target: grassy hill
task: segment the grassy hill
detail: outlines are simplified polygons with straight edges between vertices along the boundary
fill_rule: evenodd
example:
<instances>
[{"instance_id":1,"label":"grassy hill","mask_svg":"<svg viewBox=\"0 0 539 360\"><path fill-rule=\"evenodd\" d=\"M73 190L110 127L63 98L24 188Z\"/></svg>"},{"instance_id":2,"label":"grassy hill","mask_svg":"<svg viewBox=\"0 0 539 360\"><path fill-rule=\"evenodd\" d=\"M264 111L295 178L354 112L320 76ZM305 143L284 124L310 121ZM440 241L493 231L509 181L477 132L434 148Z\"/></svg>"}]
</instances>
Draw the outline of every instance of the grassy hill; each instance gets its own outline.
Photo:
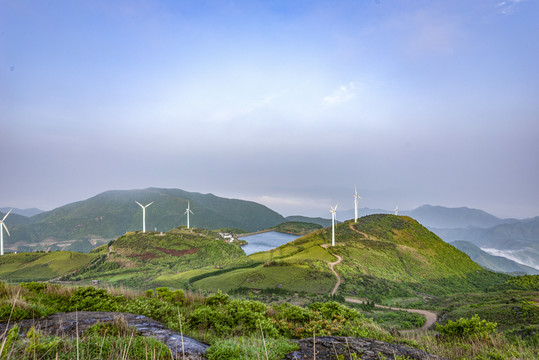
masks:
<instances>
[{"instance_id":1,"label":"grassy hill","mask_svg":"<svg viewBox=\"0 0 539 360\"><path fill-rule=\"evenodd\" d=\"M98 256L95 261L79 271L63 278L71 281L98 279L113 284L130 286L140 288L164 285L179 287L188 284L184 281L176 279L176 275L201 268L213 269L239 263L247 259L239 244L235 243L230 244L222 240L217 233L210 230L198 229L188 229L184 227L179 227L167 233L151 232L130 232L107 244L93 250L91 254Z\"/></svg>"},{"instance_id":2,"label":"grassy hill","mask_svg":"<svg viewBox=\"0 0 539 360\"><path fill-rule=\"evenodd\" d=\"M322 228L322 226L318 224L314 223L295 221L288 221L271 228L272 230L295 235L305 235L313 232Z\"/></svg>"},{"instance_id":3,"label":"grassy hill","mask_svg":"<svg viewBox=\"0 0 539 360\"><path fill-rule=\"evenodd\" d=\"M221 289L227 291L239 288L266 289L279 289L320 293L328 293L335 285L335 277L330 271L328 262L336 261L336 255L342 256L343 261L334 268L343 277L344 281L339 290L340 295L352 295L374 299L393 297L410 297L422 292L432 295L472 291L505 281L507 276L486 271L474 262L465 254L443 241L416 221L408 217L389 215L372 215L358 219L357 223L347 221L336 226L336 247L327 249L321 246L331 244L331 228L325 228L269 251L250 255L249 259L262 264L249 268L244 268L205 277L192 283L194 287L210 290Z\"/></svg>"},{"instance_id":4,"label":"grassy hill","mask_svg":"<svg viewBox=\"0 0 539 360\"><path fill-rule=\"evenodd\" d=\"M13 281L28 281L49 280L70 273L87 265L96 258L96 254L85 254L67 251L58 252L38 253L6 254L0 258L0 278L4 280Z\"/></svg>"},{"instance_id":5,"label":"grassy hill","mask_svg":"<svg viewBox=\"0 0 539 360\"><path fill-rule=\"evenodd\" d=\"M23 222L11 223L11 214L6 221L12 236L6 239L8 245L20 241L32 243L48 239L59 240L78 240L94 238L112 239L130 231L142 230L142 210L134 201L144 204L154 202L146 211L146 228L152 230L167 231L186 223L185 210L189 201L193 213L190 218L191 227L214 229L229 227L244 229L249 232L265 229L276 225L285 221L282 216L266 207L255 202L223 198L210 194L192 193L177 189L167 189L149 188L142 190L108 191L86 200L66 205L56 209L38 214ZM14 217L18 220L25 220Z\"/></svg>"}]
</instances>

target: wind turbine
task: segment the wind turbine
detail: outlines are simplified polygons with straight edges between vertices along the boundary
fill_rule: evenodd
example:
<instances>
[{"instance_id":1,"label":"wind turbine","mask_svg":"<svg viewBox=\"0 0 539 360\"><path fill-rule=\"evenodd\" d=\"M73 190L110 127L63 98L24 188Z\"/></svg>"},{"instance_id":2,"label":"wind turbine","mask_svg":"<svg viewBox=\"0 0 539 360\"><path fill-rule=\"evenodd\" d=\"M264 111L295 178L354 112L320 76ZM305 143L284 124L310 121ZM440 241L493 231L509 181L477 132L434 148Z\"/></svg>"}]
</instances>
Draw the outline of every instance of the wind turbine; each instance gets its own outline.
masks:
<instances>
[{"instance_id":1,"label":"wind turbine","mask_svg":"<svg viewBox=\"0 0 539 360\"><path fill-rule=\"evenodd\" d=\"M7 227L4 222L7 217L12 210L11 208L8 212L0 222L0 255L4 255L3 236L3 230L5 229L9 237L10 235L10 234Z\"/></svg>"},{"instance_id":2,"label":"wind turbine","mask_svg":"<svg viewBox=\"0 0 539 360\"><path fill-rule=\"evenodd\" d=\"M153 202L153 201L150 203L144 206L138 202L136 200L135 202L142 208L143 212L143 233L145 233L145 213L146 207L150 206Z\"/></svg>"},{"instance_id":3,"label":"wind turbine","mask_svg":"<svg viewBox=\"0 0 539 360\"><path fill-rule=\"evenodd\" d=\"M190 209L190 203L188 200L188 206L184 214L187 214L187 228L188 230L190 226L189 225L189 213L193 214L193 213Z\"/></svg>"},{"instance_id":4,"label":"wind turbine","mask_svg":"<svg viewBox=\"0 0 539 360\"><path fill-rule=\"evenodd\" d=\"M362 197L357 194L357 189L355 185L355 194L352 196L354 196L355 214L355 222L357 222L358 214L358 199L362 199Z\"/></svg>"},{"instance_id":5,"label":"wind turbine","mask_svg":"<svg viewBox=\"0 0 539 360\"><path fill-rule=\"evenodd\" d=\"M332 247L335 246L335 225L336 215L336 211L338 204L334 207L335 208L331 207L330 211L332 215Z\"/></svg>"},{"instance_id":6,"label":"wind turbine","mask_svg":"<svg viewBox=\"0 0 539 360\"><path fill-rule=\"evenodd\" d=\"M397 205L394 210L396 216L397 214L398 216L398 212L399 210Z\"/></svg>"}]
</instances>

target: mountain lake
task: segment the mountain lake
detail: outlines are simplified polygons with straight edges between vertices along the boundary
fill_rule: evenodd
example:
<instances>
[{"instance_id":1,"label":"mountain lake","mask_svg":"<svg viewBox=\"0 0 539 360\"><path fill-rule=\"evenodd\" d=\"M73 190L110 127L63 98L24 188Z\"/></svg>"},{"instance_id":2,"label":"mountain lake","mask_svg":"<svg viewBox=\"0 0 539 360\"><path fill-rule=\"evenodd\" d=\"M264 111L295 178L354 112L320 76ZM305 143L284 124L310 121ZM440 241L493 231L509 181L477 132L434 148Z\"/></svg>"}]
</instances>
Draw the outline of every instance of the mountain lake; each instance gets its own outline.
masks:
<instances>
[{"instance_id":1,"label":"mountain lake","mask_svg":"<svg viewBox=\"0 0 539 360\"><path fill-rule=\"evenodd\" d=\"M272 231L262 233L243 237L239 238L239 239L247 241L249 243L241 247L247 255L257 252L270 250L275 248L283 244L287 243L296 239L301 236Z\"/></svg>"}]
</instances>

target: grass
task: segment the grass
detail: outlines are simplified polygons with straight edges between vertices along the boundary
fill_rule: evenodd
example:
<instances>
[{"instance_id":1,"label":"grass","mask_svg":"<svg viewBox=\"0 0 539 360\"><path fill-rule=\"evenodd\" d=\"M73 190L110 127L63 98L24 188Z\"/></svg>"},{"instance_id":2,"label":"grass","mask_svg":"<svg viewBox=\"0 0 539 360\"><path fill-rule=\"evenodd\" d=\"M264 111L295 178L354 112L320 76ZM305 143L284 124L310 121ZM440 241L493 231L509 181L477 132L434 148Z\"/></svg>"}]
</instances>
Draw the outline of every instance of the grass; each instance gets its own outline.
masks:
<instances>
[{"instance_id":1,"label":"grass","mask_svg":"<svg viewBox=\"0 0 539 360\"><path fill-rule=\"evenodd\" d=\"M81 310L110 310L125 311L149 316L178 331L181 325L177 314L180 310L184 320L182 333L210 343L208 359L265 359L264 342L270 359L280 359L286 353L295 349L289 339L308 336L336 335L373 338L420 348L432 353L454 359L467 359L476 360L522 358L530 359L539 358L539 336L529 327L534 323L527 323L529 334L502 331L481 335L475 334L465 337L435 337L435 332L392 334L380 327L377 322L385 327L404 328L407 322L416 321L406 313L378 310L374 312L353 310L336 302L314 303L306 307L299 307L288 304L266 305L257 301L234 299L225 294L217 293L204 298L199 294L171 290L163 288L143 293L126 288L103 290L88 288L67 287L44 283L27 283L20 286L0 284L0 303L9 310L1 317L5 319L12 315L11 310L19 308L16 318L40 315L69 310L75 306ZM87 332L80 337L78 347L74 339L60 338L37 333L7 341L7 335L0 336L0 343L9 344L3 348L11 359L27 358L58 359L76 358L77 350L81 359L100 358L110 359L131 358L166 359L170 358L165 346L150 339L140 337L125 326L115 329L102 325L93 331ZM511 291L506 290L488 294L463 295L436 299L445 307L454 304L453 315L461 314L457 310L485 308L515 298L522 304L537 307L537 292ZM41 314L35 311L41 307ZM489 303L489 297L495 298Z\"/></svg>"},{"instance_id":2,"label":"grass","mask_svg":"<svg viewBox=\"0 0 539 360\"><path fill-rule=\"evenodd\" d=\"M196 288L211 291L215 291L219 290L228 291L238 288L243 287L255 289L278 288L285 290L298 291L305 291L313 293L324 294L329 293L333 287L335 279L333 275L329 273L314 271L307 265L288 265L283 263L272 266L259 266L255 268L241 269L223 274L218 276L209 277L191 284ZM316 287L311 285L316 283Z\"/></svg>"},{"instance_id":3,"label":"grass","mask_svg":"<svg viewBox=\"0 0 539 360\"><path fill-rule=\"evenodd\" d=\"M0 261L0 277L5 280L18 281L29 279L36 280L49 280L69 273L79 269L90 263L96 256L92 254L85 254L74 252L57 251L48 253L38 253L8 254L4 255Z\"/></svg>"}]
</instances>

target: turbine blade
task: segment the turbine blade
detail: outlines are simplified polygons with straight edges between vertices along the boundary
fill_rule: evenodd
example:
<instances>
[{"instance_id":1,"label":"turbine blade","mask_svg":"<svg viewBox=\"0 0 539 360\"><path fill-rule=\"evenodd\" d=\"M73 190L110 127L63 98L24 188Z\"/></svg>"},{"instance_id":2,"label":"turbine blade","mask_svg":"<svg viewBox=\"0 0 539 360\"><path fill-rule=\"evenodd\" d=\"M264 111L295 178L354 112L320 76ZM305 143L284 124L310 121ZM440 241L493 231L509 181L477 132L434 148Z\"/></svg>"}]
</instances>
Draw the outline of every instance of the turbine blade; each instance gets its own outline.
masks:
<instances>
[{"instance_id":1,"label":"turbine blade","mask_svg":"<svg viewBox=\"0 0 539 360\"><path fill-rule=\"evenodd\" d=\"M8 229L6 225L4 225L6 224L2 222L0 228L1 231L1 226L3 226L7 233L9 237L10 235L9 231Z\"/></svg>"},{"instance_id":2,"label":"turbine blade","mask_svg":"<svg viewBox=\"0 0 539 360\"><path fill-rule=\"evenodd\" d=\"M137 201L134 201L141 207L142 207L144 206Z\"/></svg>"},{"instance_id":3,"label":"turbine blade","mask_svg":"<svg viewBox=\"0 0 539 360\"><path fill-rule=\"evenodd\" d=\"M3 222L5 220L12 210L12 207L6 214L2 220Z\"/></svg>"},{"instance_id":4,"label":"turbine blade","mask_svg":"<svg viewBox=\"0 0 539 360\"><path fill-rule=\"evenodd\" d=\"M151 202L144 207L146 207L151 206L149 205L153 204L153 201Z\"/></svg>"}]
</instances>

